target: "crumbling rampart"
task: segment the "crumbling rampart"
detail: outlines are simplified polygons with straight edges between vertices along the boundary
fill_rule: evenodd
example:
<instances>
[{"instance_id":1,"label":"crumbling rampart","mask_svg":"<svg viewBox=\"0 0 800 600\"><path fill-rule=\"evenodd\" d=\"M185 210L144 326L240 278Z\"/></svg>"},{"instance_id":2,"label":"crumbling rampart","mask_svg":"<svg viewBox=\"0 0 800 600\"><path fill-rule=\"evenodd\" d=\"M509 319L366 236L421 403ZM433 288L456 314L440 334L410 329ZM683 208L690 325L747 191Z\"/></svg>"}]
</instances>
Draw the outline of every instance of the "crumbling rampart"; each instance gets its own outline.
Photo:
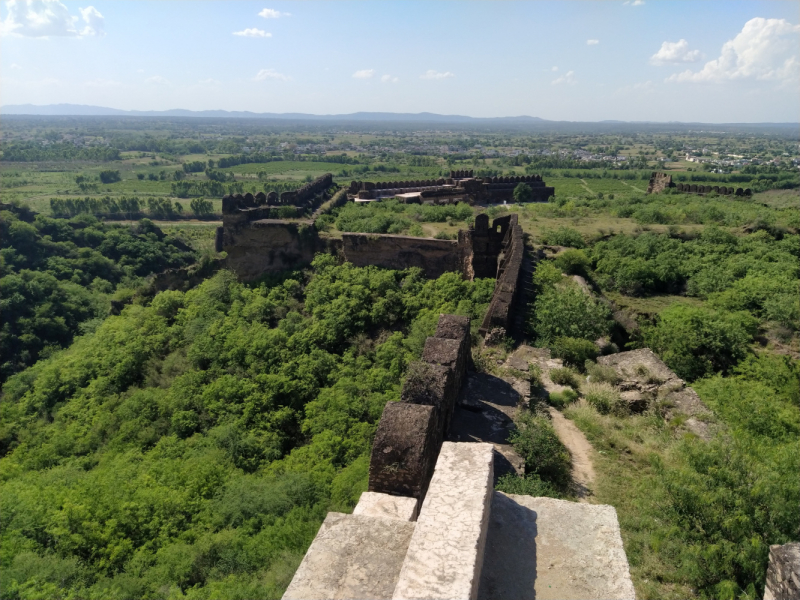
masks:
<instances>
[{"instance_id":1,"label":"crumbling rampart","mask_svg":"<svg viewBox=\"0 0 800 600\"><path fill-rule=\"evenodd\" d=\"M400 270L415 267L420 267L428 278L436 278L449 271L465 273L465 259L469 252L459 241L422 238L410 236L345 233L342 237L344 259L358 266L376 265L381 267Z\"/></svg>"},{"instance_id":2,"label":"crumbling rampart","mask_svg":"<svg viewBox=\"0 0 800 600\"><path fill-rule=\"evenodd\" d=\"M458 394L465 377L470 354L470 318L452 315L440 315L435 336L426 340L421 362L411 369L407 380L401 392L401 401L387 403L380 420L373 445L369 475L369 491L422 499L425 495L444 438L449 427Z\"/></svg>"},{"instance_id":3,"label":"crumbling rampart","mask_svg":"<svg viewBox=\"0 0 800 600\"><path fill-rule=\"evenodd\" d=\"M251 221L275 217L274 209L292 206L302 210L314 209L327 199L326 193L333 185L333 174L327 173L304 185L297 190L284 192L280 194L274 191L265 194L264 192L229 195L224 196L222 200L223 219L227 216L239 215L240 220Z\"/></svg>"},{"instance_id":4,"label":"crumbling rampart","mask_svg":"<svg viewBox=\"0 0 800 600\"><path fill-rule=\"evenodd\" d=\"M385 198L399 198L406 202L425 202L435 204L444 204L460 201L476 204L506 202L513 199L513 190L521 183L526 183L533 191L532 201L547 201L555 192L553 187L548 187L539 175L476 178L472 177L472 171L451 171L449 178L425 180L380 182L352 181L347 191L354 201L362 201L379 200Z\"/></svg>"},{"instance_id":5,"label":"crumbling rampart","mask_svg":"<svg viewBox=\"0 0 800 600\"><path fill-rule=\"evenodd\" d=\"M263 219L247 223L241 227L224 227L222 235L222 247L227 253L226 266L234 271L243 281L250 281L268 273L294 268L312 261L315 253L329 250L328 244L318 236L312 221L292 222L280 220Z\"/></svg>"},{"instance_id":6,"label":"crumbling rampart","mask_svg":"<svg viewBox=\"0 0 800 600\"><path fill-rule=\"evenodd\" d=\"M661 172L652 172L647 191L648 194L661 192L667 188L674 187L675 185L672 181L672 176Z\"/></svg>"},{"instance_id":7,"label":"crumbling rampart","mask_svg":"<svg viewBox=\"0 0 800 600\"><path fill-rule=\"evenodd\" d=\"M673 183L672 176L662 172L652 172L647 191L648 194L653 193L659 193L670 187L681 193L693 193L702 194L715 193L723 195L748 196L752 196L752 190L749 188L737 188L729 186L709 185L689 183Z\"/></svg>"},{"instance_id":8,"label":"crumbling rampart","mask_svg":"<svg viewBox=\"0 0 800 600\"><path fill-rule=\"evenodd\" d=\"M502 245L502 256L497 270L495 288L490 304L479 331L484 336L493 329L501 328L508 333L515 309L519 299L520 279L524 254L524 235L516 213L503 218L508 220L504 227L506 231ZM500 220L496 218L495 225Z\"/></svg>"},{"instance_id":9,"label":"crumbling rampart","mask_svg":"<svg viewBox=\"0 0 800 600\"><path fill-rule=\"evenodd\" d=\"M735 188L731 186L702 185L683 183L678 183L676 186L677 191L684 193L708 194L713 192L722 195L747 196L751 196L753 191L749 188Z\"/></svg>"}]
</instances>

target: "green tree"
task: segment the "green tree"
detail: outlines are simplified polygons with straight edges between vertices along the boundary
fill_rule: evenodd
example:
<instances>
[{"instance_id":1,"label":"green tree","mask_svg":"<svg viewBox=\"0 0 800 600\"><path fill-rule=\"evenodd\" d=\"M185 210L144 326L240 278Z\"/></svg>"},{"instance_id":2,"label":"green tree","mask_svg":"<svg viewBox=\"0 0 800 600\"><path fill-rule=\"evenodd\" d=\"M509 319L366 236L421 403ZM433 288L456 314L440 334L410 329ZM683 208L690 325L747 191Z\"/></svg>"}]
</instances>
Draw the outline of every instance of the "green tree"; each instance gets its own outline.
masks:
<instances>
[{"instance_id":1,"label":"green tree","mask_svg":"<svg viewBox=\"0 0 800 600\"><path fill-rule=\"evenodd\" d=\"M519 203L523 203L532 201L533 197L533 192L530 186L526 183L519 183L513 191L513 197L515 202Z\"/></svg>"}]
</instances>

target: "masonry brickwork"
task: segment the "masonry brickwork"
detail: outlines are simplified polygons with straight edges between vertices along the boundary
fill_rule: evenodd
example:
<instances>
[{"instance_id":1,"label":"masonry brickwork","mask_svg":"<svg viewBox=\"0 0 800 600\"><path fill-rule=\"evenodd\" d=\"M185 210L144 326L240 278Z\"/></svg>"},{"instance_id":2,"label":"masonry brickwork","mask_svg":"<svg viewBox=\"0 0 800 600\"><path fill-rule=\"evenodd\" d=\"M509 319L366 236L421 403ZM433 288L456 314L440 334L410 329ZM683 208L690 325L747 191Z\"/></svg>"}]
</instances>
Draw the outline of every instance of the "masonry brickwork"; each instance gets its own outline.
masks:
<instances>
[{"instance_id":1,"label":"masonry brickwork","mask_svg":"<svg viewBox=\"0 0 800 600\"><path fill-rule=\"evenodd\" d=\"M441 315L435 336L426 340L421 368L408 379L401 392L401 400L386 405L377 429L373 445L369 473L369 491L418 498L424 498L443 441L450 423L458 394L465 377L470 354L470 318L452 315Z\"/></svg>"},{"instance_id":2,"label":"masonry brickwork","mask_svg":"<svg viewBox=\"0 0 800 600\"><path fill-rule=\"evenodd\" d=\"M520 280L525 249L523 228L518 224L518 218L516 213L503 218L509 220L504 224L506 231L502 245L502 257L496 273L495 289L488 309L479 330L482 335L486 336L492 329L501 328L509 333L516 308L519 301L521 286ZM500 220L496 218L495 225Z\"/></svg>"},{"instance_id":3,"label":"masonry brickwork","mask_svg":"<svg viewBox=\"0 0 800 600\"><path fill-rule=\"evenodd\" d=\"M423 180L379 182L352 181L348 189L351 199L359 201L377 200L398 197L408 201L436 204L445 204L457 202L466 202L472 204L487 204L505 202L513 200L513 190L521 183L526 183L533 191L533 201L546 201L556 193L553 187L548 187L539 175L476 178L472 176L472 171L451 171L449 178ZM405 197L411 195L413 199Z\"/></svg>"},{"instance_id":4,"label":"masonry brickwork","mask_svg":"<svg viewBox=\"0 0 800 600\"><path fill-rule=\"evenodd\" d=\"M689 183L673 183L672 176L662 172L652 172L647 190L647 194L663 192L665 189L672 188L681 193L692 193L701 194L716 193L722 195L747 196L751 196L753 191L749 188L733 187L729 186L709 185Z\"/></svg>"}]
</instances>

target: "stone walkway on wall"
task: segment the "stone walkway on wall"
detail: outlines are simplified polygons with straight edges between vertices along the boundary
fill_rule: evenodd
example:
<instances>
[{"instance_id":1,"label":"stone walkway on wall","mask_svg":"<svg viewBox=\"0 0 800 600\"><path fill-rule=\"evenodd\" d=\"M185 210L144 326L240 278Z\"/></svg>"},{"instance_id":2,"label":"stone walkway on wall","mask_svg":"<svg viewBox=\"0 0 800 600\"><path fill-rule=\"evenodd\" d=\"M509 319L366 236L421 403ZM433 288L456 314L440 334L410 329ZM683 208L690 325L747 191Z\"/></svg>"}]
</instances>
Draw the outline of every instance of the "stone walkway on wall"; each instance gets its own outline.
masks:
<instances>
[{"instance_id":1,"label":"stone walkway on wall","mask_svg":"<svg viewBox=\"0 0 800 600\"><path fill-rule=\"evenodd\" d=\"M449 430L448 441L459 442L485 442L493 444L495 452L494 474L495 479L507 473L524 474L524 461L508 442L508 435L514 429L513 420L520 407L527 406L530 390L528 382L509 377L502 378L482 373L469 372L458 401Z\"/></svg>"}]
</instances>

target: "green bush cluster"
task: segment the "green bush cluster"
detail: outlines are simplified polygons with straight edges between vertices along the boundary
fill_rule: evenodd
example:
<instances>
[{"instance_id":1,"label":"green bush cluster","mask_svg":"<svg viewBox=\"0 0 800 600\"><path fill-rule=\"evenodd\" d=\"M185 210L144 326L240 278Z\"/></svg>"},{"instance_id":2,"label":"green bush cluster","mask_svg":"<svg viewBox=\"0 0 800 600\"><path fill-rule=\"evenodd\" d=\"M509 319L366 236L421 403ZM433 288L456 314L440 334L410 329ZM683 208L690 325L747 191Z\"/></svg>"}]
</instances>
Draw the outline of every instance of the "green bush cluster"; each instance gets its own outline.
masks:
<instances>
[{"instance_id":1,"label":"green bush cluster","mask_svg":"<svg viewBox=\"0 0 800 600\"><path fill-rule=\"evenodd\" d=\"M561 358L565 364L582 370L587 361L593 361L598 356L599 352L597 345L592 341L580 338L564 337L557 337L551 345L552 354L557 358Z\"/></svg>"},{"instance_id":2,"label":"green bush cluster","mask_svg":"<svg viewBox=\"0 0 800 600\"><path fill-rule=\"evenodd\" d=\"M726 372L749 354L752 341L757 329L757 320L746 312L735 312L717 311L708 308L673 305L661 312L655 325L645 326L642 331L643 343L659 355L665 363L682 378L691 381L716 373Z\"/></svg>"},{"instance_id":3,"label":"green bush cluster","mask_svg":"<svg viewBox=\"0 0 800 600\"><path fill-rule=\"evenodd\" d=\"M777 320L796 329L800 310L798 299L798 279L800 275L800 235L785 235L779 240L764 230L745 236L736 236L717 228L707 227L697 239L683 240L665 234L647 233L638 236L620 235L594 245L590 252L598 280L605 289L615 289L627 295L641 295L661 293L679 293L685 289L688 295L706 299L727 310L748 310L760 318Z\"/></svg>"},{"instance_id":4,"label":"green bush cluster","mask_svg":"<svg viewBox=\"0 0 800 600\"><path fill-rule=\"evenodd\" d=\"M492 280L465 281L453 272L429 282L418 269L396 271L340 265L332 256L319 255L307 274L286 274L259 285L244 285L224 270L188 292L162 291L148 304L132 304L62 351L11 378L5 385L0 424L0 478L2 482L0 584L4 598L31 597L154 598L168 594L190 598L279 598L328 510L351 510L366 484L372 436L386 401L397 400L407 363L418 357L441 312L481 317L493 292Z\"/></svg>"},{"instance_id":5,"label":"green bush cluster","mask_svg":"<svg viewBox=\"0 0 800 600\"><path fill-rule=\"evenodd\" d=\"M578 231L571 228L562 226L554 230L546 230L541 233L541 242L548 245L564 246L581 249L586 247L586 243L582 236Z\"/></svg>"},{"instance_id":6,"label":"green bush cluster","mask_svg":"<svg viewBox=\"0 0 800 600\"><path fill-rule=\"evenodd\" d=\"M592 341L608 334L612 326L611 313L607 305L586 293L573 282L568 280L561 281L561 274L546 262L539 264L534 274L534 283L539 290L534 304L531 324L540 344L549 345L559 338L582 339ZM585 352L588 346L583 345L581 350L576 343L563 340L562 345L565 350Z\"/></svg>"},{"instance_id":7,"label":"green bush cluster","mask_svg":"<svg viewBox=\"0 0 800 600\"><path fill-rule=\"evenodd\" d=\"M170 236L166 236L148 220L143 220L136 226L106 225L87 215L76 217L70 220L54 219L39 215L27 222L11 211L1 211L0 216L0 306L3 324L0 334L0 381L35 362L42 353L48 354L70 344L73 338L96 318L104 317L108 313L110 295L117 286L133 285L137 278L167 269L185 266L195 261L195 255Z\"/></svg>"},{"instance_id":8,"label":"green bush cluster","mask_svg":"<svg viewBox=\"0 0 800 600\"><path fill-rule=\"evenodd\" d=\"M528 411L519 411L516 422L517 428L510 436L509 440L520 455L525 461L525 469L526 475L533 475L562 492L569 490L571 483L571 456L559 439L548 416L538 414Z\"/></svg>"},{"instance_id":9,"label":"green bush cluster","mask_svg":"<svg viewBox=\"0 0 800 600\"><path fill-rule=\"evenodd\" d=\"M400 233L409 230L415 223L428 222L464 221L472 217L473 212L471 207L467 204L462 203L446 205L405 204L390 199L359 205L350 202L336 212L336 226L340 231L370 233Z\"/></svg>"}]
</instances>

